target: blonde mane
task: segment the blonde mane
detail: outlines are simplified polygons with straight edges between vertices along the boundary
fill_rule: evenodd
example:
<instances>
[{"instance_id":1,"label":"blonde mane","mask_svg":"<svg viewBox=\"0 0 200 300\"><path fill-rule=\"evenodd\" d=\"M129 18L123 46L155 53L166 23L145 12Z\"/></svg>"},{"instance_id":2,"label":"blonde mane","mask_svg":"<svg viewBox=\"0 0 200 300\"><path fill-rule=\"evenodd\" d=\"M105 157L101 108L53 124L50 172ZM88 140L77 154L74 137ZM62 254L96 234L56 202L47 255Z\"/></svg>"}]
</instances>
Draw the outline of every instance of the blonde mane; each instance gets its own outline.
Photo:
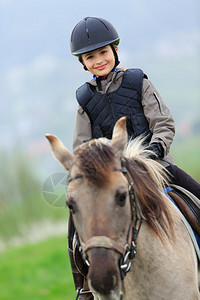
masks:
<instances>
[{"instance_id":1,"label":"blonde mane","mask_svg":"<svg viewBox=\"0 0 200 300\"><path fill-rule=\"evenodd\" d=\"M152 151L148 150L146 146L144 146L145 138L138 137L133 140L131 140L128 142L124 151L124 157L129 158L127 159L135 160L141 163L156 183L159 188L162 189L168 184L169 180L168 175L168 171L159 163L155 160L149 158L152 153Z\"/></svg>"},{"instance_id":2,"label":"blonde mane","mask_svg":"<svg viewBox=\"0 0 200 300\"><path fill-rule=\"evenodd\" d=\"M159 189L162 189L168 184L169 180L168 175L168 171L159 163L155 160L149 158L152 153L152 151L148 150L146 146L144 146L145 142L145 137L138 137L136 138L128 141L124 151L123 156L128 159L137 161L139 163L144 166L145 170L147 170L147 171L155 182ZM104 145L109 146L110 146L111 142L112 141L106 138L101 138L97 139L93 139L81 145L76 152L80 154L80 153L84 152L84 154L87 148L87 155L91 155L92 148L94 151L94 147L100 151L104 151L105 147ZM113 164L113 160L112 158L112 162Z\"/></svg>"},{"instance_id":3,"label":"blonde mane","mask_svg":"<svg viewBox=\"0 0 200 300\"><path fill-rule=\"evenodd\" d=\"M165 196L164 195L163 190L168 183L168 173L166 169L159 163L156 160L150 159L150 155L153 152L149 150L144 146L144 138L136 138L128 143L126 148L124 151L123 166L125 166L130 174L133 180L137 194L143 213L146 218L149 225L156 235L158 235L162 242L164 241L163 234L164 234L169 238L173 240L174 236L174 231L172 218L165 201L164 200Z\"/></svg>"}]
</instances>

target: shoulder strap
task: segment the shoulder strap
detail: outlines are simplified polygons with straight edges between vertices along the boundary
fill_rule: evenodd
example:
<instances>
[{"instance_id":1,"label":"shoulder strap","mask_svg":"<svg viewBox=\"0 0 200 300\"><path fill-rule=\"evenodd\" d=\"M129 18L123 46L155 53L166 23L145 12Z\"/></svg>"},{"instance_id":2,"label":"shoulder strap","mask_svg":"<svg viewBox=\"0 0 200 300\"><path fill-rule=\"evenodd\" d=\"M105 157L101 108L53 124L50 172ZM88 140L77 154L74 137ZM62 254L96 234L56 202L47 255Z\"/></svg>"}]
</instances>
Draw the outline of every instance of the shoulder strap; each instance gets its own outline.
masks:
<instances>
[{"instance_id":1,"label":"shoulder strap","mask_svg":"<svg viewBox=\"0 0 200 300\"><path fill-rule=\"evenodd\" d=\"M85 107L86 105L92 97L93 97L94 93L90 87L89 83L86 83L84 84L77 89L76 93L76 97L78 102L81 107Z\"/></svg>"},{"instance_id":2,"label":"shoulder strap","mask_svg":"<svg viewBox=\"0 0 200 300\"><path fill-rule=\"evenodd\" d=\"M148 78L146 74L145 75L141 69L127 69L124 74L124 77L122 83L122 87L130 89L135 90L139 93L139 97L141 100L142 90L143 78Z\"/></svg>"}]
</instances>

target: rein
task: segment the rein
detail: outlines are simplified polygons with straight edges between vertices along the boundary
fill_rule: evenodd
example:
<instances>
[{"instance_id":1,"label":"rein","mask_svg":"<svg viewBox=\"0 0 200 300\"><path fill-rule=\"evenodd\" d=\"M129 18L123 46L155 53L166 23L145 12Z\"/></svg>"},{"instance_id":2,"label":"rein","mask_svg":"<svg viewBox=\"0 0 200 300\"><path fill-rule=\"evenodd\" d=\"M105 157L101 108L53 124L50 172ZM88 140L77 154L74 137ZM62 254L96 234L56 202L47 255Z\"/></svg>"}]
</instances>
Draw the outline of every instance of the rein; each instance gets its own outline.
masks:
<instances>
[{"instance_id":1,"label":"rein","mask_svg":"<svg viewBox=\"0 0 200 300\"><path fill-rule=\"evenodd\" d=\"M121 277L122 281L126 275L128 271L130 271L131 266L131 262L135 256L137 251L137 240L138 236L142 223L142 221L146 219L143 214L139 203L132 178L128 170L124 167L120 167L122 168L115 170L121 172L126 178L128 182L129 190L129 195L131 210L131 219L127 235L126 244L122 246L115 241L110 238L106 236L94 236L85 243L80 239L76 233L75 237L76 241L75 243L78 247L78 248L82 255L83 260L89 268L90 264L87 258L87 253L89 249L96 248L103 248L110 249L120 254L119 266L120 270ZM83 174L77 174L77 175L68 179L68 182L80 178L84 176Z\"/></svg>"}]
</instances>

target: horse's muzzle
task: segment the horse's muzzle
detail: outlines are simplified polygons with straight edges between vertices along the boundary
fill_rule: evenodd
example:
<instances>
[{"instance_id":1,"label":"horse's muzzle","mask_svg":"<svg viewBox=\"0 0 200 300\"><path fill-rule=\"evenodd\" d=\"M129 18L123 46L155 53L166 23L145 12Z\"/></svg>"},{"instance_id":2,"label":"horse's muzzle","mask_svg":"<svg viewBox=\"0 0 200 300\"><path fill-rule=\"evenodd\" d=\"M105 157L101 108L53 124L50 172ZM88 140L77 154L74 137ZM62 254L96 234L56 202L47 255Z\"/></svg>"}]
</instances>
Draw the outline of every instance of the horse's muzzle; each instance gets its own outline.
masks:
<instances>
[{"instance_id":1,"label":"horse's muzzle","mask_svg":"<svg viewBox=\"0 0 200 300\"><path fill-rule=\"evenodd\" d=\"M115 252L110 249L100 248L93 248L88 251L88 256L90 264L89 271L87 276L90 287L91 290L100 295L102 295L102 299L106 299L111 300L120 300L121 282L121 278L118 264L119 258L119 254Z\"/></svg>"}]
</instances>

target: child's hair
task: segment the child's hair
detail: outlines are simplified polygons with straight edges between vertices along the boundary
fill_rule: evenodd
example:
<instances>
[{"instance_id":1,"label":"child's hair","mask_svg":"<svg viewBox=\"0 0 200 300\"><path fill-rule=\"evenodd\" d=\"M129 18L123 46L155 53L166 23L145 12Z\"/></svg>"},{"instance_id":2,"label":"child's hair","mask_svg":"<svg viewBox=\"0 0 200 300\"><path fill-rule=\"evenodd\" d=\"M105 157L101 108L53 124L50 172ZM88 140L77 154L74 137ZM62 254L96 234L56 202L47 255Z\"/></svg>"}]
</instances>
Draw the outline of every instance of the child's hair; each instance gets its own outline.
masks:
<instances>
[{"instance_id":1,"label":"child's hair","mask_svg":"<svg viewBox=\"0 0 200 300\"><path fill-rule=\"evenodd\" d=\"M79 54L78 57L79 62L82 63L84 70L88 71L87 67L84 65L82 57L82 54Z\"/></svg>"}]
</instances>

